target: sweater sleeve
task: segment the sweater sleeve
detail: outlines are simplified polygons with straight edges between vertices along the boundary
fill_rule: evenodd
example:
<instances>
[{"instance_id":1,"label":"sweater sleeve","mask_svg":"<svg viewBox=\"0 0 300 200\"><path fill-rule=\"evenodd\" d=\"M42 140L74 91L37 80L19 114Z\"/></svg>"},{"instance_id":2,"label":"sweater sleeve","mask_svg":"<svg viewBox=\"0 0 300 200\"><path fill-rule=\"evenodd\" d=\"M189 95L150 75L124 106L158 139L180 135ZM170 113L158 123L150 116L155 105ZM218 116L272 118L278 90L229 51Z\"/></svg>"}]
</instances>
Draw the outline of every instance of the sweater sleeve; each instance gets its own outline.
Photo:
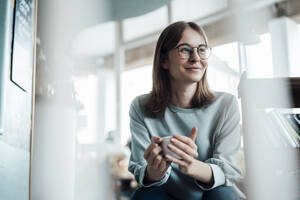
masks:
<instances>
[{"instance_id":1,"label":"sweater sleeve","mask_svg":"<svg viewBox=\"0 0 300 200\"><path fill-rule=\"evenodd\" d=\"M144 122L144 117L142 112L140 108L139 100L140 99L136 98L131 105L129 113L130 117L131 142L131 152L128 170L133 174L136 180L139 184L139 186L147 187L154 186L159 186L167 182L171 172L171 167L168 168L164 177L159 181L151 183L152 184L145 185L143 181L145 176L147 164L146 160L144 158L144 152L151 142L151 137L149 132Z\"/></svg>"},{"instance_id":2,"label":"sweater sleeve","mask_svg":"<svg viewBox=\"0 0 300 200\"><path fill-rule=\"evenodd\" d=\"M215 134L213 144L213 152L212 157L205 161L205 162L209 164L212 170L213 174L213 185L208 187L199 181L195 180L196 184L203 190L208 190L212 189L221 185L232 186L236 187L234 182L242 178L242 174L241 170L237 161L237 155L240 148L241 139L239 121L240 123L240 117L238 105L237 101L233 95L230 95L230 97L224 106L227 106L227 109L224 109L223 119L220 125L221 126Z\"/></svg>"}]
</instances>

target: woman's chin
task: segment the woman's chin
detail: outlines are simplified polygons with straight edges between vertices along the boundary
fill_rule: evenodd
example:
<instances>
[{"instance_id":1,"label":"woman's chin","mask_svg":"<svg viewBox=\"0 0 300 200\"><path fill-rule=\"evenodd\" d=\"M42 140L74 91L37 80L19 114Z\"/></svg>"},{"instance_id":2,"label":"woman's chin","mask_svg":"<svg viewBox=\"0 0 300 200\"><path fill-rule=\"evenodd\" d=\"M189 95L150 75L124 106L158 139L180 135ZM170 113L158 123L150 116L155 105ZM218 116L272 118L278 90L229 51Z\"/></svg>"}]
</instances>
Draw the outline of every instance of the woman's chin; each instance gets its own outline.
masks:
<instances>
[{"instance_id":1,"label":"woman's chin","mask_svg":"<svg viewBox=\"0 0 300 200\"><path fill-rule=\"evenodd\" d=\"M202 79L203 75L202 73L200 74L196 74L192 76L190 75L188 78L190 82L195 83L193 82L198 82Z\"/></svg>"}]
</instances>

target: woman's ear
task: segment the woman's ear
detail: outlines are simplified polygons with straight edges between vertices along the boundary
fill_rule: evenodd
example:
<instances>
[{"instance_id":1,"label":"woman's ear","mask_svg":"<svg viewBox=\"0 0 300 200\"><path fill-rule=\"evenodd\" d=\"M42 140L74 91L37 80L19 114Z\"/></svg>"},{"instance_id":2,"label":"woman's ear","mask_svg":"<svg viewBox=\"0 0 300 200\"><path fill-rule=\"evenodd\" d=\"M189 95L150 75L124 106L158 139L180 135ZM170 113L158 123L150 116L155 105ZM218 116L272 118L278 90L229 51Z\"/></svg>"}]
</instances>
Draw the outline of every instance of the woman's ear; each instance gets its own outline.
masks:
<instances>
[{"instance_id":1,"label":"woman's ear","mask_svg":"<svg viewBox=\"0 0 300 200\"><path fill-rule=\"evenodd\" d=\"M166 70L169 69L168 59L164 59L164 61L162 63L162 68Z\"/></svg>"},{"instance_id":2,"label":"woman's ear","mask_svg":"<svg viewBox=\"0 0 300 200\"><path fill-rule=\"evenodd\" d=\"M162 62L161 63L161 67L166 70L169 69L168 55L166 54L162 54L161 57Z\"/></svg>"},{"instance_id":3,"label":"woman's ear","mask_svg":"<svg viewBox=\"0 0 300 200\"><path fill-rule=\"evenodd\" d=\"M163 62L162 64L162 68L167 70L169 67L168 68L168 63L167 62Z\"/></svg>"}]
</instances>

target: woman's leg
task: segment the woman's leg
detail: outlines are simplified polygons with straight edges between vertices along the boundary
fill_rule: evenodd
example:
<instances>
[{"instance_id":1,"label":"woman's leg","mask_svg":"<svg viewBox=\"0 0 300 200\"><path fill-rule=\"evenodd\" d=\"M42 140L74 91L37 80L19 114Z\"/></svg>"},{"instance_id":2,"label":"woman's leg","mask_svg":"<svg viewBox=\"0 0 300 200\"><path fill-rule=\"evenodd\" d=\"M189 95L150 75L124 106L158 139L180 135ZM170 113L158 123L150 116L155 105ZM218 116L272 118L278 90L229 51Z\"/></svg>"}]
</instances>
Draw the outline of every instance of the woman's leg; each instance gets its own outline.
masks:
<instances>
[{"instance_id":1,"label":"woman's leg","mask_svg":"<svg viewBox=\"0 0 300 200\"><path fill-rule=\"evenodd\" d=\"M137 189L133 194L131 198L131 200L172 200L172 199L161 187L157 187L153 186L154 187L142 187Z\"/></svg>"},{"instance_id":2,"label":"woman's leg","mask_svg":"<svg viewBox=\"0 0 300 200\"><path fill-rule=\"evenodd\" d=\"M240 200L239 196L236 192L232 187L224 186L220 186L208 191L205 191L203 196L203 200Z\"/></svg>"}]
</instances>

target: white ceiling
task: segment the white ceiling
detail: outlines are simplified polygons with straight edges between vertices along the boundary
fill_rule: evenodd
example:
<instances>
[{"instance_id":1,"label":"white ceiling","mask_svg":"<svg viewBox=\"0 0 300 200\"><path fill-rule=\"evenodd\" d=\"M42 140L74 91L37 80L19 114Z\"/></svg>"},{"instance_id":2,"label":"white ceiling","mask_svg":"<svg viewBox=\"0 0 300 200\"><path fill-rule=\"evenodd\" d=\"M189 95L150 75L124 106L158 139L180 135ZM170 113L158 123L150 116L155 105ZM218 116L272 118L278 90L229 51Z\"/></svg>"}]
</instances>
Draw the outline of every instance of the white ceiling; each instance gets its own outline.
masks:
<instances>
[{"instance_id":1,"label":"white ceiling","mask_svg":"<svg viewBox=\"0 0 300 200\"><path fill-rule=\"evenodd\" d=\"M74 42L73 49L73 53L78 56L96 56L94 55L104 56L113 53L115 46L115 39L116 35L115 22L111 21L112 22L106 22L81 31L77 36ZM140 16L129 18L123 20L123 36L124 42L133 40L160 30L168 24L168 9L166 5L151 12ZM214 13L223 9L226 9L228 0L209 0L211 1L203 0L172 0L171 5L172 21L185 20L194 20ZM144 7L148 5L140 5Z\"/></svg>"},{"instance_id":2,"label":"white ceiling","mask_svg":"<svg viewBox=\"0 0 300 200\"><path fill-rule=\"evenodd\" d=\"M201 19L213 19L218 20L216 16L221 16L233 7L236 9L236 6L242 6L255 9L259 9L262 7L280 0L206 0L173 0L170 5L170 16L172 21L186 20L187 21L193 21ZM115 21L110 21L85 29L78 34L74 42L73 49L73 53L78 56L104 56L114 53L116 33ZM131 18L124 19L122 23L123 25L123 41L124 43L159 31L168 24L168 9L166 5L146 14ZM230 9L228 5L231 5Z\"/></svg>"}]
</instances>

